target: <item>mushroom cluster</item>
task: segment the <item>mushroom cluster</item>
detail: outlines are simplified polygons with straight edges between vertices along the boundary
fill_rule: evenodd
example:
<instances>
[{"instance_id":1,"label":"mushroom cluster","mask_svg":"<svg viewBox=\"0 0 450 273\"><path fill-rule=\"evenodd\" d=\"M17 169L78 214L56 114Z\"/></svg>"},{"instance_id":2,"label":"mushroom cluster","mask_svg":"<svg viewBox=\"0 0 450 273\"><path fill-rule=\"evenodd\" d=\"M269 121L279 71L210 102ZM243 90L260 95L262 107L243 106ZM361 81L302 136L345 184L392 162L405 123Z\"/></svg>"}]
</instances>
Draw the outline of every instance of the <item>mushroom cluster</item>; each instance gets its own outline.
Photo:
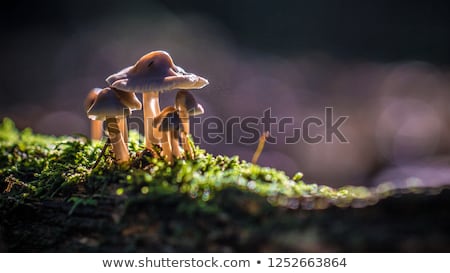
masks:
<instances>
[{"instance_id":1,"label":"mushroom cluster","mask_svg":"<svg viewBox=\"0 0 450 273\"><path fill-rule=\"evenodd\" d=\"M179 139L180 140L186 156L188 156L192 159L194 159L194 154L192 148L189 144L188 140L189 128L189 117L192 116L203 114L204 112L202 105L198 104L192 94L185 90L177 92L175 106L169 106L164 108L159 115L155 117L153 127L158 129L158 130L162 135L162 147L163 153L169 163L173 163L173 157L180 158L183 156L180 151Z\"/></svg>"},{"instance_id":2,"label":"mushroom cluster","mask_svg":"<svg viewBox=\"0 0 450 273\"><path fill-rule=\"evenodd\" d=\"M194 97L188 90L201 89L209 83L205 78L187 72L182 68L175 65L170 55L164 51L153 51L143 56L134 64L106 78L107 88L94 88L89 92L85 101L85 109L88 116L91 120L91 138L99 140L103 135L103 121L105 122L109 140L112 145L114 154L118 163L129 161L129 155L127 145L128 139L127 116L135 110L139 110L143 107L145 143L146 149L154 152L154 145L162 147L162 155L168 162L173 163L173 157L182 158L183 154L180 149L180 141L186 157L195 158L192 149L188 142L189 128L189 117L204 113L203 107L197 103ZM174 106L168 106L161 111L159 103L159 94L164 92L178 90ZM142 93L142 105L134 93Z\"/></svg>"}]
</instances>

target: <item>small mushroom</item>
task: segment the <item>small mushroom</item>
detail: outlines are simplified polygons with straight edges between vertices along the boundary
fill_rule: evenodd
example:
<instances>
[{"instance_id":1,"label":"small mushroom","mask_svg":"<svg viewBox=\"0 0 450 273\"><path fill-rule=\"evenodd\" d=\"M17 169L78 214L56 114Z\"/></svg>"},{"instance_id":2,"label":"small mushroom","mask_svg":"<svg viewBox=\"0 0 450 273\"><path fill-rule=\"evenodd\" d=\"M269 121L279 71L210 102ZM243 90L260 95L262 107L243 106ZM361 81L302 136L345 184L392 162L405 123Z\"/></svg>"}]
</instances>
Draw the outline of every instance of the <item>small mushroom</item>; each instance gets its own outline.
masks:
<instances>
[{"instance_id":1,"label":"small mushroom","mask_svg":"<svg viewBox=\"0 0 450 273\"><path fill-rule=\"evenodd\" d=\"M110 88L105 88L99 92L95 101L87 111L87 114L90 119L97 120L105 120L106 125L108 132L110 141L112 145L116 160L119 163L127 162L129 159L128 147L124 141L122 133L118 123L120 119L123 119L131 113L132 111L130 106L132 106L131 100L128 101L120 97L119 93Z\"/></svg>"},{"instance_id":2,"label":"small mushroom","mask_svg":"<svg viewBox=\"0 0 450 273\"><path fill-rule=\"evenodd\" d=\"M112 88L116 93L123 104L128 106L131 111L139 110L143 107L141 103L134 93L129 92L125 92L114 88ZM120 127L123 134L124 142L128 144L128 132L127 117L126 117L122 119L119 119L119 129Z\"/></svg>"},{"instance_id":3,"label":"small mushroom","mask_svg":"<svg viewBox=\"0 0 450 273\"><path fill-rule=\"evenodd\" d=\"M170 164L173 162L173 155L177 158L181 158L181 153L179 147L179 137L180 127L182 124L178 112L176 108L172 106L168 106L163 109L159 115L155 118L153 126L159 130L162 134L162 147L164 155L167 159Z\"/></svg>"},{"instance_id":4,"label":"small mushroom","mask_svg":"<svg viewBox=\"0 0 450 273\"><path fill-rule=\"evenodd\" d=\"M180 118L182 123L182 128L180 136L182 144L186 154L190 155L190 158L194 159L194 154L192 148L189 144L188 137L190 130L189 120L189 116L194 116L199 115L204 113L204 110L201 104L197 103L195 98L188 90L182 90L177 93L175 102L175 106L179 113Z\"/></svg>"},{"instance_id":5,"label":"small mushroom","mask_svg":"<svg viewBox=\"0 0 450 273\"><path fill-rule=\"evenodd\" d=\"M119 72L108 77L106 81L110 86L126 92L136 92L143 93L144 127L144 131L146 139L146 147L152 150L152 144L159 144L161 138L161 134L157 128L152 127L153 119L160 114L159 97L158 93L178 89L201 89L209 83L206 79L191 73L187 73L184 69L175 65L170 55L164 51L154 51L145 55L132 66L127 67Z\"/></svg>"},{"instance_id":6,"label":"small mushroom","mask_svg":"<svg viewBox=\"0 0 450 273\"><path fill-rule=\"evenodd\" d=\"M101 140L101 139L103 135L103 121L101 120L91 120L90 123L90 129L91 139L94 140ZM84 102L84 107L86 112L92 105L93 105L98 95L101 91L103 89L99 88L95 88L91 89L86 98Z\"/></svg>"}]
</instances>

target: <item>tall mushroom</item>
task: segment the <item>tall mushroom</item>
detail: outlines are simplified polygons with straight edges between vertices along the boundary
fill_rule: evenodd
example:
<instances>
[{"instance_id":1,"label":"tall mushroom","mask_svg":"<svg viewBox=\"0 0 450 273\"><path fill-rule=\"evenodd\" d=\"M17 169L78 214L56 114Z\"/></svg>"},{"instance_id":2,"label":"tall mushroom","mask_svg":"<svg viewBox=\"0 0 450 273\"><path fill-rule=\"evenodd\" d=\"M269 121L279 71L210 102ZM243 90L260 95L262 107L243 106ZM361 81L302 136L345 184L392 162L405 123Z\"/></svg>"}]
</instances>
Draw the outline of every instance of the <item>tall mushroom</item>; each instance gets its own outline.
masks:
<instances>
[{"instance_id":1,"label":"tall mushroom","mask_svg":"<svg viewBox=\"0 0 450 273\"><path fill-rule=\"evenodd\" d=\"M176 108L172 106L168 106L163 109L159 115L155 117L153 125L155 129L156 127L162 134L162 144L163 154L170 165L173 161L173 155L177 158L181 158L181 153L179 147L179 136L180 126L182 126L181 121Z\"/></svg>"},{"instance_id":2,"label":"tall mushroom","mask_svg":"<svg viewBox=\"0 0 450 273\"><path fill-rule=\"evenodd\" d=\"M123 119L131 113L131 109L132 103L128 103L133 100L128 101L120 98L119 94L114 89L106 88L99 92L95 101L87 111L87 114L90 119L97 120L105 120L107 131L108 129L109 138L112 145L116 160L119 163L127 162L129 159L128 147L124 141L122 133L118 123L118 119Z\"/></svg>"},{"instance_id":3,"label":"tall mushroom","mask_svg":"<svg viewBox=\"0 0 450 273\"><path fill-rule=\"evenodd\" d=\"M177 93L175 102L175 106L179 113L180 118L182 123L182 129L180 134L181 140L185 153L189 155L194 160L194 154L192 148L189 144L188 140L188 136L190 131L189 116L194 116L199 115L204 113L204 110L201 104L197 103L196 99L191 93L186 90L182 90Z\"/></svg>"},{"instance_id":4,"label":"tall mushroom","mask_svg":"<svg viewBox=\"0 0 450 273\"><path fill-rule=\"evenodd\" d=\"M116 93L123 104L128 106L131 111L139 110L143 107L141 103L134 93L127 92L112 88ZM124 142L128 144L128 132L127 117L122 118L124 119L119 119L119 129L120 127L123 134Z\"/></svg>"},{"instance_id":5,"label":"tall mushroom","mask_svg":"<svg viewBox=\"0 0 450 273\"><path fill-rule=\"evenodd\" d=\"M101 139L103 135L103 121L101 120L91 120L90 123L90 131L91 139L94 140L101 140ZM87 111L94 103L98 95L102 89L100 88L92 88L86 97L84 104L85 111Z\"/></svg>"},{"instance_id":6,"label":"tall mushroom","mask_svg":"<svg viewBox=\"0 0 450 273\"><path fill-rule=\"evenodd\" d=\"M136 92L143 93L144 127L144 131L146 139L146 145L147 149L152 149L152 144L159 144L161 139L161 134L158 130L152 126L153 120L160 112L159 99L159 93L177 89L201 89L209 83L206 79L191 73L187 73L184 69L175 65L170 55L164 51L154 51L145 55L141 58L135 64L124 69L119 72L108 77L106 81L110 86L126 92Z\"/></svg>"}]
</instances>

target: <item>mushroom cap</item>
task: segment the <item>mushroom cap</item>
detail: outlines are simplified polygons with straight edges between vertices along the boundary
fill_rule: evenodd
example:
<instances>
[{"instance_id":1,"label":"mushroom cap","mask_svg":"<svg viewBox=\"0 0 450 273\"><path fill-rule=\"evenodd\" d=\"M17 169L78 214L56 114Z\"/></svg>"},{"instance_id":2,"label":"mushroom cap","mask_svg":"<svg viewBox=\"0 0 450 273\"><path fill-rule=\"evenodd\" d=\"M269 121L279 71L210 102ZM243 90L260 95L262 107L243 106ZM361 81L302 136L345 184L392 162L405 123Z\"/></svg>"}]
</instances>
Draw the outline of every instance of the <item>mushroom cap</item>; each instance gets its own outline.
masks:
<instances>
[{"instance_id":1,"label":"mushroom cap","mask_svg":"<svg viewBox=\"0 0 450 273\"><path fill-rule=\"evenodd\" d=\"M137 97L134 92L127 92L112 88L114 91L118 96L121 102L133 111L135 110L139 110L142 108L142 104Z\"/></svg>"},{"instance_id":2,"label":"mushroom cap","mask_svg":"<svg viewBox=\"0 0 450 273\"><path fill-rule=\"evenodd\" d=\"M199 115L204 114L205 111L204 110L203 106L200 104L196 104L198 105L194 108L189 109L188 112L190 116L195 116Z\"/></svg>"},{"instance_id":3,"label":"mushroom cap","mask_svg":"<svg viewBox=\"0 0 450 273\"><path fill-rule=\"evenodd\" d=\"M175 65L170 55L164 51L152 51L138 60L135 65L127 67L116 73L108 77L106 80L109 86L128 92L137 92L141 93L150 92L162 92L177 89L199 89L209 84L208 80L192 73L188 73L182 68Z\"/></svg>"},{"instance_id":4,"label":"mushroom cap","mask_svg":"<svg viewBox=\"0 0 450 273\"><path fill-rule=\"evenodd\" d=\"M192 116L200 115L204 113L204 109L202 105L198 103L197 102L194 96L189 91L185 90L182 90L178 92L177 93L175 101L175 105L178 111L179 111L184 108L186 108L188 112L189 115Z\"/></svg>"},{"instance_id":5,"label":"mushroom cap","mask_svg":"<svg viewBox=\"0 0 450 273\"><path fill-rule=\"evenodd\" d=\"M130 108L126 104L122 103L120 98L116 92L110 88L104 88L99 92L97 97L91 107L87 110L87 114L90 119L97 120L104 120L110 117L119 117L128 116L131 112Z\"/></svg>"},{"instance_id":6,"label":"mushroom cap","mask_svg":"<svg viewBox=\"0 0 450 273\"><path fill-rule=\"evenodd\" d=\"M168 106L163 109L160 113L154 120L153 125L155 128L158 127L158 130L164 132L171 130L179 131L180 129L183 130L182 122L179 116L178 112L176 108L172 106Z\"/></svg>"},{"instance_id":7,"label":"mushroom cap","mask_svg":"<svg viewBox=\"0 0 450 273\"><path fill-rule=\"evenodd\" d=\"M92 106L96 99L98 95L102 90L101 88L94 88L92 89L91 89L85 99L84 104L84 108L86 111Z\"/></svg>"}]
</instances>

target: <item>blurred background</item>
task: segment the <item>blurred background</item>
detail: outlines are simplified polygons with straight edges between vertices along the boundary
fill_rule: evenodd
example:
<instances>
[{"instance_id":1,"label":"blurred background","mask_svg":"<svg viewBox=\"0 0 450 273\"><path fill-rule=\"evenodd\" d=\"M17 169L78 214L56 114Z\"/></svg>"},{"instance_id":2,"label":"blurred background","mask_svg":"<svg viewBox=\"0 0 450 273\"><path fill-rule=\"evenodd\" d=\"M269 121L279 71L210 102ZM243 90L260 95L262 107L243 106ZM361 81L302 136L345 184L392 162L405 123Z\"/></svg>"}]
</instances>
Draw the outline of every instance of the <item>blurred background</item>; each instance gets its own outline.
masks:
<instances>
[{"instance_id":1,"label":"blurred background","mask_svg":"<svg viewBox=\"0 0 450 273\"><path fill-rule=\"evenodd\" d=\"M293 117L295 124L287 127L286 134L273 132L278 144L266 144L258 163L284 170L290 175L302 170L307 181L334 186L346 185L371 185L387 181L408 185L437 185L447 183L449 178L450 122L450 2L442 1L253 1L89 1L56 1L6 1L0 12L2 38L0 76L0 118L11 117L19 128L31 127L36 132L58 135L80 133L88 135L89 123L83 108L83 101L90 88L105 86L104 79L109 75L136 62L141 56L152 50L163 49L169 52L176 63L189 71L208 78L210 85L194 94L205 107L207 116L216 116L224 120L234 116L261 117L266 109L270 108L274 117ZM349 116L340 129L350 143L340 143L336 138L331 143L307 144L285 144L283 139L308 116L324 117L325 107L333 107L335 116ZM238 155L249 161L258 144L223 143L212 145L200 141L201 147L214 154ZM173 104L174 92L161 95L161 106ZM232 139L237 140L243 133L234 129ZM194 131L198 137L202 134L201 126Z\"/></svg>"}]
</instances>

